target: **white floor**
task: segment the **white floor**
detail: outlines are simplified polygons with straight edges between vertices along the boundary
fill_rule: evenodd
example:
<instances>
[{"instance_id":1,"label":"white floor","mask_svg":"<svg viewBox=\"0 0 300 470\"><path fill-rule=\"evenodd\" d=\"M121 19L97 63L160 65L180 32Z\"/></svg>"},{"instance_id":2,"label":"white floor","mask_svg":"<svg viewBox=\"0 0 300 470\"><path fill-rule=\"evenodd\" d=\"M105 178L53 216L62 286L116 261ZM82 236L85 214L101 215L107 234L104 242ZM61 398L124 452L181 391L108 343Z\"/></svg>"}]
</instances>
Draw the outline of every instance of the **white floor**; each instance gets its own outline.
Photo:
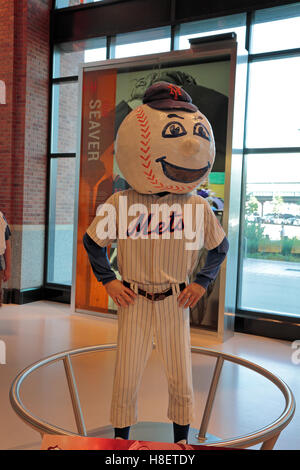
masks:
<instances>
[{"instance_id":1,"label":"white floor","mask_svg":"<svg viewBox=\"0 0 300 470\"><path fill-rule=\"evenodd\" d=\"M9 400L9 390L14 377L25 367L54 353L74 348L116 342L116 320L99 318L90 315L72 314L68 305L42 301L21 306L15 305L4 305L0 310L0 339L6 343L6 364L0 364L0 410L1 416L0 449L40 449L41 436L20 419L12 409ZM223 370L208 430L210 434L225 438L239 436L258 429L274 421L283 411L284 401L282 395L274 385L255 373L239 366L227 363ZM191 344L224 351L245 358L266 368L283 379L293 391L296 401L300 401L300 382L299 377L300 365L295 365L291 358L294 351L289 342L238 333L222 344L200 336L193 330ZM115 352L105 352L75 358L73 363L87 429L92 430L109 425L109 410ZM21 397L25 405L37 416L51 423L76 432L69 396L62 363L57 363L35 372L23 384ZM156 352L154 351L146 368L139 395L139 421L166 421L167 389L163 370ZM195 420L191 427L199 427L207 393L216 360L193 354L193 376L197 407ZM300 411L296 409L294 418L280 436L274 449L300 449Z\"/></svg>"}]
</instances>

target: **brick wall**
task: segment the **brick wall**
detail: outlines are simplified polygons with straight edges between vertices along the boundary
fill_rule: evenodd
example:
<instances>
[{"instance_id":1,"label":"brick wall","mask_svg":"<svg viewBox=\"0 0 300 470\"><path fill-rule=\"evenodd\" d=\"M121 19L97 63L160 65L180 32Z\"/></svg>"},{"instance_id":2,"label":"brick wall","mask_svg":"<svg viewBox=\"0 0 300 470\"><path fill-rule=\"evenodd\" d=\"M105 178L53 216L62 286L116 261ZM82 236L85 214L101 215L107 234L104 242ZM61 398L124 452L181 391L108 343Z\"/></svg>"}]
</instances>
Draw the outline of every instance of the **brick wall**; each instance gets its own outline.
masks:
<instances>
[{"instance_id":1,"label":"brick wall","mask_svg":"<svg viewBox=\"0 0 300 470\"><path fill-rule=\"evenodd\" d=\"M48 114L49 58L49 16L50 0L2 0L0 4L0 79L6 81L7 95L6 105L0 105L0 125L1 129L0 138L0 200L1 208L5 213L10 224L36 224L45 223L45 192Z\"/></svg>"},{"instance_id":2,"label":"brick wall","mask_svg":"<svg viewBox=\"0 0 300 470\"><path fill-rule=\"evenodd\" d=\"M20 225L23 223L24 195L24 175L26 119L26 91L27 43L27 35L26 31L27 19L27 6L24 0L15 1L10 3L14 4L14 41L12 51L14 57L13 66L11 72L13 76L13 98L12 105L13 119L11 125L12 151L10 155L11 161L11 208L12 210L11 217L7 217L11 224Z\"/></svg>"},{"instance_id":3,"label":"brick wall","mask_svg":"<svg viewBox=\"0 0 300 470\"><path fill-rule=\"evenodd\" d=\"M0 79L5 82L6 90L6 105L0 105L0 196L0 210L4 212L9 220L12 220L12 205L11 201L12 183L12 156L13 148L12 133L13 111L13 86L14 76L13 72L14 64L14 3L10 0L3 0L0 3Z\"/></svg>"},{"instance_id":4,"label":"brick wall","mask_svg":"<svg viewBox=\"0 0 300 470\"><path fill-rule=\"evenodd\" d=\"M45 224L46 190L47 152L48 128L49 71L49 9L51 5L51 0L29 0L27 10L27 49L26 84L26 121L25 144L24 182L23 224Z\"/></svg>"},{"instance_id":5,"label":"brick wall","mask_svg":"<svg viewBox=\"0 0 300 470\"><path fill-rule=\"evenodd\" d=\"M48 122L49 66L49 25L51 0L0 0L0 79L6 83L6 104L0 106L0 208L5 214L13 232L12 243L12 278L8 287L21 290L23 286L25 267L30 273L39 272L38 278L33 275L25 281L26 287L36 287L42 283L41 273L44 261L44 234L46 199L47 142ZM30 268L24 265L24 254L34 260ZM39 240L38 246L35 240Z\"/></svg>"},{"instance_id":6,"label":"brick wall","mask_svg":"<svg viewBox=\"0 0 300 470\"><path fill-rule=\"evenodd\" d=\"M0 106L0 208L5 214L12 229L12 278L6 288L20 290L40 286L43 282L44 250L46 215L46 198L49 96L49 53L49 27L51 0L0 0L0 79L6 83L6 104ZM59 136L57 152L75 152L77 142L77 119L78 109L77 102L78 84L68 84L60 86L59 99L59 114L55 122ZM56 225L69 225L73 224L75 177L75 159L58 159L56 178ZM61 76L74 75L78 73L78 64L84 61L84 51L77 50L61 55Z\"/></svg>"}]
</instances>

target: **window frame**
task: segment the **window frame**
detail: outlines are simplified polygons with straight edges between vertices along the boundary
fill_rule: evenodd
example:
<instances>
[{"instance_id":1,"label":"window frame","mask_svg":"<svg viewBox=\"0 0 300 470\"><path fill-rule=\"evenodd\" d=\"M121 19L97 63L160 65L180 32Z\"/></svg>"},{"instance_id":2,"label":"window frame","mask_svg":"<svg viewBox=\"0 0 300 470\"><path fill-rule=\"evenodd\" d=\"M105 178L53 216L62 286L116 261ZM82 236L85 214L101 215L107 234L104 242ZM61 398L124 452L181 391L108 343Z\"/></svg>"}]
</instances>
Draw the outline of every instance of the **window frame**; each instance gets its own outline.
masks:
<instances>
[{"instance_id":1,"label":"window frame","mask_svg":"<svg viewBox=\"0 0 300 470\"><path fill-rule=\"evenodd\" d=\"M247 84L245 125L243 153L242 188L242 193L240 209L240 214L241 228L239 238L238 277L236 306L235 323L235 330L239 332L261 335L263 336L292 341L300 337L300 317L271 311L261 311L257 309L240 308L241 283L243 255L242 249L243 245L243 223L245 215L246 189L246 164L245 162L247 155L269 153L300 153L300 147L267 147L255 148L246 146L247 130L246 125L247 121L249 94L249 81L250 77L249 70L249 64L263 60L270 60L300 56L300 48L288 49L256 53L251 53L251 42L253 31L254 19L255 11L248 14L249 21L248 26L248 44L249 50L248 61Z\"/></svg>"}]
</instances>

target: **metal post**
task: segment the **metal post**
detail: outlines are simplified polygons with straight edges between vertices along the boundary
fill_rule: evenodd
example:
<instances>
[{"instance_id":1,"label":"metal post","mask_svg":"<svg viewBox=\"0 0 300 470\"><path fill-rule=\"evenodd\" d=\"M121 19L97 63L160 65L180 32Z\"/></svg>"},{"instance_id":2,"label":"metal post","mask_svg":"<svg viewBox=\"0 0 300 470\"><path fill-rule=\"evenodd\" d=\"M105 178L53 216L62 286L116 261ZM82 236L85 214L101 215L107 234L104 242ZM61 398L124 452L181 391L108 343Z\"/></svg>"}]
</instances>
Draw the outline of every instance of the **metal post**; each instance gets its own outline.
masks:
<instances>
[{"instance_id":1,"label":"metal post","mask_svg":"<svg viewBox=\"0 0 300 470\"><path fill-rule=\"evenodd\" d=\"M205 441L205 438L208 425L217 388L224 360L222 356L219 356L216 363L212 380L210 387L209 393L207 399L203 416L198 436L197 436L199 441Z\"/></svg>"},{"instance_id":2,"label":"metal post","mask_svg":"<svg viewBox=\"0 0 300 470\"><path fill-rule=\"evenodd\" d=\"M80 435L87 436L87 434L85 426L82 412L79 397L76 383L72 365L69 354L63 358L64 365L71 398L77 429Z\"/></svg>"}]
</instances>

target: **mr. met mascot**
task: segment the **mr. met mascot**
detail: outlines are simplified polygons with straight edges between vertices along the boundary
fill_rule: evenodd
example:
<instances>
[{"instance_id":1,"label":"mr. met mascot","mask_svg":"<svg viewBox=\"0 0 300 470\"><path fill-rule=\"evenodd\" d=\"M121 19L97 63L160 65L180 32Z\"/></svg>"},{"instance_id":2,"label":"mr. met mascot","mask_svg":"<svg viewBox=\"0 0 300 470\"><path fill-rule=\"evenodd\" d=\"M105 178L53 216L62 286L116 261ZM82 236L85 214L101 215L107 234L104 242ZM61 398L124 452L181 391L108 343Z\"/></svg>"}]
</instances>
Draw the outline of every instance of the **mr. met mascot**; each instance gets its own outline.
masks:
<instances>
[{"instance_id":1,"label":"mr. met mascot","mask_svg":"<svg viewBox=\"0 0 300 470\"><path fill-rule=\"evenodd\" d=\"M167 416L173 422L174 442L187 443L189 426L193 419L194 406L191 357L189 307L193 307L204 294L208 286L216 277L228 250L228 242L224 232L208 203L194 191L202 180L206 179L213 166L215 155L215 146L213 132L208 120L194 104L184 89L166 82L156 82L145 91L142 105L133 110L124 120L119 128L116 140L116 158L121 171L131 188L114 194L99 209L83 240L94 274L104 285L108 294L118 306L118 340L111 410L111 421L115 431L115 438L129 439L130 427L137 422L137 405L138 391L144 369L153 348L153 341L163 362L168 383L169 400ZM105 247L116 240L118 244L118 268L122 280L117 279L108 261ZM206 264L197 275L194 282L189 283L189 277L197 264L199 250L204 246L208 251Z\"/></svg>"}]
</instances>

